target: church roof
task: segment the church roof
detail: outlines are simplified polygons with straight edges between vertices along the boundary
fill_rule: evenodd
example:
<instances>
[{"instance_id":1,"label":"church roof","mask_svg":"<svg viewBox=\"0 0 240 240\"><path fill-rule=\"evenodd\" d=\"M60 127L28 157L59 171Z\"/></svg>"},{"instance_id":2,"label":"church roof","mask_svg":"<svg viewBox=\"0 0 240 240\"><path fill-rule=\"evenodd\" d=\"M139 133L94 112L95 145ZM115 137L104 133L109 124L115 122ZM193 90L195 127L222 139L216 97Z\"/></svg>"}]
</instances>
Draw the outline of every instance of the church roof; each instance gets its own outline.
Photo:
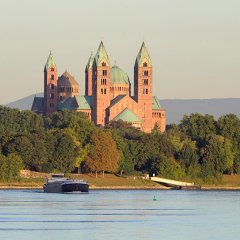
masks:
<instances>
[{"instance_id":1,"label":"church roof","mask_svg":"<svg viewBox=\"0 0 240 240\"><path fill-rule=\"evenodd\" d=\"M93 65L94 60L94 56L92 52L91 53L91 54L89 58L88 62L86 66L86 70L91 69Z\"/></svg>"},{"instance_id":2,"label":"church roof","mask_svg":"<svg viewBox=\"0 0 240 240\"><path fill-rule=\"evenodd\" d=\"M105 61L107 65L111 65L110 64L107 52L106 51L102 41L101 42L98 49L96 54L95 57L95 62L97 66L101 64L102 60L104 60Z\"/></svg>"},{"instance_id":3,"label":"church roof","mask_svg":"<svg viewBox=\"0 0 240 240\"><path fill-rule=\"evenodd\" d=\"M75 96L76 101L77 101L79 111L80 109L83 110L91 110L92 98L91 96L87 96L79 95L80 96Z\"/></svg>"},{"instance_id":4,"label":"church roof","mask_svg":"<svg viewBox=\"0 0 240 240\"><path fill-rule=\"evenodd\" d=\"M159 99L155 96L153 96L152 99L152 110L158 110L162 109Z\"/></svg>"},{"instance_id":5,"label":"church roof","mask_svg":"<svg viewBox=\"0 0 240 240\"><path fill-rule=\"evenodd\" d=\"M78 96L72 97L72 98L70 97L63 101L58 103L58 110L68 109L69 110L91 110L92 99L91 96L86 96L80 95Z\"/></svg>"},{"instance_id":6,"label":"church roof","mask_svg":"<svg viewBox=\"0 0 240 240\"><path fill-rule=\"evenodd\" d=\"M129 78L127 74L120 68L118 66L114 65L111 69L110 75L111 83L112 84L130 84Z\"/></svg>"},{"instance_id":7,"label":"church roof","mask_svg":"<svg viewBox=\"0 0 240 240\"><path fill-rule=\"evenodd\" d=\"M125 108L121 113L116 116L113 120L114 121L122 120L126 122L141 122L141 119L134 114L129 108Z\"/></svg>"},{"instance_id":8,"label":"church roof","mask_svg":"<svg viewBox=\"0 0 240 240\"><path fill-rule=\"evenodd\" d=\"M143 64L143 63L145 60L148 64L149 65L151 66L152 64L151 59L147 50L145 43L143 42L140 50L138 54L135 62L135 66L139 66Z\"/></svg>"},{"instance_id":9,"label":"church roof","mask_svg":"<svg viewBox=\"0 0 240 240\"><path fill-rule=\"evenodd\" d=\"M47 70L53 65L55 68L56 66L56 64L52 54L51 51L50 52L49 56L45 65L45 69Z\"/></svg>"},{"instance_id":10,"label":"church roof","mask_svg":"<svg viewBox=\"0 0 240 240\"><path fill-rule=\"evenodd\" d=\"M120 100L126 96L127 95L118 95L116 98L112 99L110 103L110 107L114 106L114 105L120 101Z\"/></svg>"},{"instance_id":11,"label":"church roof","mask_svg":"<svg viewBox=\"0 0 240 240\"><path fill-rule=\"evenodd\" d=\"M58 107L57 105L58 110L63 110L65 109L70 110L74 110L76 109L71 106L73 98L70 97L68 98L63 101L58 102Z\"/></svg>"},{"instance_id":12,"label":"church roof","mask_svg":"<svg viewBox=\"0 0 240 240\"><path fill-rule=\"evenodd\" d=\"M79 86L79 85L76 81L74 77L66 70L58 79L58 86L71 86L69 87L75 86Z\"/></svg>"},{"instance_id":13,"label":"church roof","mask_svg":"<svg viewBox=\"0 0 240 240\"><path fill-rule=\"evenodd\" d=\"M31 111L42 114L44 113L44 97L36 97L35 95L32 106Z\"/></svg>"}]
</instances>

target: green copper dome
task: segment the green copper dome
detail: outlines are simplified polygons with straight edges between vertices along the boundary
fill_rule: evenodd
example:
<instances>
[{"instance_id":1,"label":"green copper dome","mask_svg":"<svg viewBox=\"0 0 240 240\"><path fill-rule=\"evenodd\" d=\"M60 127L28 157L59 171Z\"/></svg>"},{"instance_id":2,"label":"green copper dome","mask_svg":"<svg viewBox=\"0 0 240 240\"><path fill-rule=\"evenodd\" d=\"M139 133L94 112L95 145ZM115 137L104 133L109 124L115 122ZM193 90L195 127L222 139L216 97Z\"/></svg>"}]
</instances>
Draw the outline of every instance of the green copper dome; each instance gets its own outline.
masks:
<instances>
[{"instance_id":1,"label":"green copper dome","mask_svg":"<svg viewBox=\"0 0 240 240\"><path fill-rule=\"evenodd\" d=\"M98 49L96 54L95 57L95 62L98 67L103 61L109 66L110 64L107 52L106 51L102 41L101 42Z\"/></svg>"},{"instance_id":2,"label":"green copper dome","mask_svg":"<svg viewBox=\"0 0 240 240\"><path fill-rule=\"evenodd\" d=\"M151 59L147 50L145 43L143 41L143 43L140 50L138 54L135 62L135 66L139 66L143 65L144 61L145 62L149 65L147 66L152 66Z\"/></svg>"},{"instance_id":3,"label":"green copper dome","mask_svg":"<svg viewBox=\"0 0 240 240\"><path fill-rule=\"evenodd\" d=\"M129 78L127 74L120 68L118 66L114 65L111 69L110 75L111 83L112 84L130 84Z\"/></svg>"},{"instance_id":4,"label":"green copper dome","mask_svg":"<svg viewBox=\"0 0 240 240\"><path fill-rule=\"evenodd\" d=\"M55 68L56 66L56 64L51 52L50 53L46 63L45 68L47 70L53 65Z\"/></svg>"}]
</instances>

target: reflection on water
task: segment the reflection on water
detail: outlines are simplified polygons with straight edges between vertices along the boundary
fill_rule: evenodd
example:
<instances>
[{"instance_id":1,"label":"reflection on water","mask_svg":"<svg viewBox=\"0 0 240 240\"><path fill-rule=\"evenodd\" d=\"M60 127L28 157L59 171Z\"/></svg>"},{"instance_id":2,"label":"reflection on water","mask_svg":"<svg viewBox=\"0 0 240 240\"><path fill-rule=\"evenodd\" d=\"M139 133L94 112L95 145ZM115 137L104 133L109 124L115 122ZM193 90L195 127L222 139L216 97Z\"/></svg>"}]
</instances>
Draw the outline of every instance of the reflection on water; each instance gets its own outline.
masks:
<instances>
[{"instance_id":1,"label":"reflection on water","mask_svg":"<svg viewBox=\"0 0 240 240\"><path fill-rule=\"evenodd\" d=\"M144 239L175 239L191 240L202 239L212 239L224 240L233 238L238 239L240 234L239 226L240 222L240 192L208 191L153 191L142 190L132 191L90 191L89 194L47 194L40 191L0 191L0 239L36 240L55 239L61 240L64 239L79 239L83 238L91 240L97 239L112 240L123 239L127 240ZM157 201L153 201L153 196L156 196Z\"/></svg>"}]
</instances>

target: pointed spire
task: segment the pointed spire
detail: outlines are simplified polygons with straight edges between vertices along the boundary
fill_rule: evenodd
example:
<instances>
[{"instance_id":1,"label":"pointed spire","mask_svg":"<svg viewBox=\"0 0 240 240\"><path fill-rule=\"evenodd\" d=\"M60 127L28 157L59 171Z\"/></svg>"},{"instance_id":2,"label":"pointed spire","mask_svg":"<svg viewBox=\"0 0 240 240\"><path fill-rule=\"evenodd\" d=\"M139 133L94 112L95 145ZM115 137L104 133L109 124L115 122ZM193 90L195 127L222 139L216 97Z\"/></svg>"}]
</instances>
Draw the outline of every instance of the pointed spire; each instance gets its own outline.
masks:
<instances>
[{"instance_id":1,"label":"pointed spire","mask_svg":"<svg viewBox=\"0 0 240 240\"><path fill-rule=\"evenodd\" d=\"M135 62L135 66L140 66L144 63L142 62L147 62L148 66L152 66L151 59L147 50L145 43L143 42L139 52L138 54Z\"/></svg>"},{"instance_id":2,"label":"pointed spire","mask_svg":"<svg viewBox=\"0 0 240 240\"><path fill-rule=\"evenodd\" d=\"M101 40L101 42L98 49L96 54L95 56L95 60L97 67L103 60L107 65L111 65L110 64L107 52L106 51L103 43Z\"/></svg>"},{"instance_id":3,"label":"pointed spire","mask_svg":"<svg viewBox=\"0 0 240 240\"><path fill-rule=\"evenodd\" d=\"M92 51L91 50L91 54L89 58L88 62L86 66L86 70L87 70L91 69L94 61L94 56Z\"/></svg>"},{"instance_id":4,"label":"pointed spire","mask_svg":"<svg viewBox=\"0 0 240 240\"><path fill-rule=\"evenodd\" d=\"M56 67L56 64L51 52L51 50L45 66L46 71L47 70L51 67L50 66L54 65L52 66Z\"/></svg>"}]
</instances>

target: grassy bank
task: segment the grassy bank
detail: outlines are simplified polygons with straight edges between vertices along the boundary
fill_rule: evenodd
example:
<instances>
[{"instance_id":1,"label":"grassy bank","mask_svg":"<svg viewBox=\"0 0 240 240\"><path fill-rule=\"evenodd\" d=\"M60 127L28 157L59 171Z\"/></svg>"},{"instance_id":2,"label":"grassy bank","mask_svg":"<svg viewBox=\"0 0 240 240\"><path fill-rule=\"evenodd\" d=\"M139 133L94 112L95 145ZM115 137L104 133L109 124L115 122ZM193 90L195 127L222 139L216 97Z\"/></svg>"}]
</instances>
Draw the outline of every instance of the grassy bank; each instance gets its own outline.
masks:
<instances>
[{"instance_id":1,"label":"grassy bank","mask_svg":"<svg viewBox=\"0 0 240 240\"><path fill-rule=\"evenodd\" d=\"M113 189L156 189L167 189L167 188L156 183L152 181L144 179L140 177L132 177L134 176L124 177L118 176L111 174L105 174L104 178L100 174L96 179L95 175L87 174L83 174L77 175L71 174L69 177L76 179L83 179L89 183L91 189L96 189L100 188ZM4 189L5 188L36 188L41 189L46 181L46 177L35 177L21 178L13 182L0 182L0 188ZM240 188L240 175L235 175L231 176L227 175L224 175L220 183L214 184L202 184L203 189L230 189L234 188L235 189Z\"/></svg>"}]
</instances>

